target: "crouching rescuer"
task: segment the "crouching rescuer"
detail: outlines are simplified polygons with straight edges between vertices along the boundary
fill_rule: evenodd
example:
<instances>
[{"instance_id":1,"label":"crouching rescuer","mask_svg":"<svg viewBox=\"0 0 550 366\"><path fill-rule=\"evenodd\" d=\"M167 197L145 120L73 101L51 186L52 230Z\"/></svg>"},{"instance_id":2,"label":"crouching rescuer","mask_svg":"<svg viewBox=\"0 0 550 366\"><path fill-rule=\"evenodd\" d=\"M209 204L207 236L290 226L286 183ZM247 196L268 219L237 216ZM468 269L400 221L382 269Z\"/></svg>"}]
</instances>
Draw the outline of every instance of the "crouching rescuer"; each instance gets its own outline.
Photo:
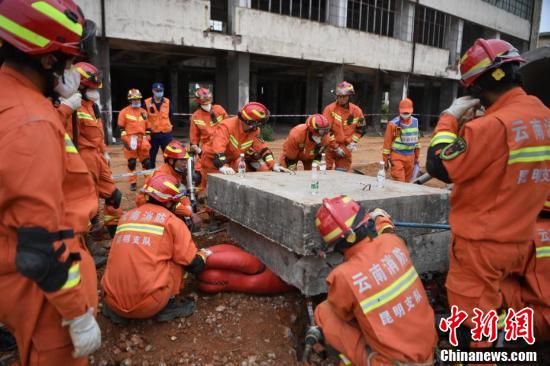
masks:
<instances>
[{"instance_id":1,"label":"crouching rescuer","mask_svg":"<svg viewBox=\"0 0 550 366\"><path fill-rule=\"evenodd\" d=\"M315 321L328 344L337 350L344 365L392 365L396 364L419 365L432 365L433 355L437 340L433 312L420 279L414 267L405 244L394 232L394 227L389 215L381 209L376 209L369 213L347 195L325 200L316 216L316 226L325 243L325 251L337 251L343 254L344 262L335 268L327 277L328 291L327 299L315 308Z\"/></svg>"},{"instance_id":2,"label":"crouching rescuer","mask_svg":"<svg viewBox=\"0 0 550 366\"><path fill-rule=\"evenodd\" d=\"M190 300L178 305L175 297L183 287L186 271L198 276L204 269L206 258L212 253L207 249L198 250L185 223L173 213L183 194L178 188L179 182L174 176L163 174L155 174L141 190L147 197L148 202L124 214L119 223L112 245L104 276L101 283L105 293L104 315L115 322L124 323L128 318L141 319L153 317L158 321L168 321L176 318L192 315L196 304Z\"/></svg>"}]
</instances>

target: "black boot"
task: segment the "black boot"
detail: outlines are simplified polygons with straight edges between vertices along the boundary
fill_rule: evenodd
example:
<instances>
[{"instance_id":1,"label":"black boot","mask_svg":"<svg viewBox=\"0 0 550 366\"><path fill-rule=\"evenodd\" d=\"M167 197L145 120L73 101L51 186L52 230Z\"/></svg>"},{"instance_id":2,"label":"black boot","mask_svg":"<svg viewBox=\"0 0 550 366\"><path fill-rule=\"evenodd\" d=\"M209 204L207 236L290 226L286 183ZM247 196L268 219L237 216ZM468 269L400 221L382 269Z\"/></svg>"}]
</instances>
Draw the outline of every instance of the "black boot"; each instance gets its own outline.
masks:
<instances>
[{"instance_id":1,"label":"black boot","mask_svg":"<svg viewBox=\"0 0 550 366\"><path fill-rule=\"evenodd\" d=\"M130 191L136 191L137 187L137 184L135 183L131 183L130 186Z\"/></svg>"},{"instance_id":2,"label":"black boot","mask_svg":"<svg viewBox=\"0 0 550 366\"><path fill-rule=\"evenodd\" d=\"M160 312L155 315L155 319L160 322L166 322L172 320L176 318L185 317L192 315L195 310L196 306L195 302L191 300L187 299L182 303L180 304L177 303L175 298L171 298L166 306Z\"/></svg>"}]
</instances>

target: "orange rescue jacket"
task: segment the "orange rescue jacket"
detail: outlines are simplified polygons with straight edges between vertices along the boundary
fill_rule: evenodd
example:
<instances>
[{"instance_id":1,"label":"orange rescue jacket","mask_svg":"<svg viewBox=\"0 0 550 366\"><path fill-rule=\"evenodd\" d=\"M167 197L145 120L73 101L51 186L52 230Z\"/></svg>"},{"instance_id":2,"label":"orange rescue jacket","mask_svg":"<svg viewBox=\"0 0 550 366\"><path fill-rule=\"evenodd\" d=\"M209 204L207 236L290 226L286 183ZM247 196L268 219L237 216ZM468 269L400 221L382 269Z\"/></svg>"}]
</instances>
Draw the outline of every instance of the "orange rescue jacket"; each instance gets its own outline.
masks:
<instances>
[{"instance_id":1,"label":"orange rescue jacket","mask_svg":"<svg viewBox=\"0 0 550 366\"><path fill-rule=\"evenodd\" d=\"M147 111L148 117L149 122L153 133L167 133L171 132L173 127L170 120L169 116L170 110L170 99L163 97L161 107L158 111L156 104L152 100L152 98L147 98L145 101L145 106Z\"/></svg>"},{"instance_id":2,"label":"orange rescue jacket","mask_svg":"<svg viewBox=\"0 0 550 366\"><path fill-rule=\"evenodd\" d=\"M147 129L150 129L150 123L148 119L146 110L142 108L134 108L131 106L127 106L119 112L118 119L118 126L125 130L121 133L121 137L128 135L145 135Z\"/></svg>"},{"instance_id":3,"label":"orange rescue jacket","mask_svg":"<svg viewBox=\"0 0 550 366\"><path fill-rule=\"evenodd\" d=\"M323 137L320 144L316 144L313 140L311 140L308 132L308 128L306 124L300 124L292 128L283 145L283 153L280 159L280 165L288 168L300 161L305 162L310 162L315 161L319 164L321 157L321 155L330 144L330 138L328 134Z\"/></svg>"},{"instance_id":4,"label":"orange rescue jacket","mask_svg":"<svg viewBox=\"0 0 550 366\"><path fill-rule=\"evenodd\" d=\"M459 149L460 144L449 145L452 149L443 163L454 185L451 198L450 224L454 234L466 239L502 242L527 242L534 238L536 218L545 201L550 188L550 172L548 164L550 160L550 110L536 97L527 95L522 88L518 87L507 92L488 108L484 116L466 123L459 132L456 119L450 114L441 115L430 146L435 146L445 139L455 140L458 136L464 144L464 148Z\"/></svg>"},{"instance_id":5,"label":"orange rescue jacket","mask_svg":"<svg viewBox=\"0 0 550 366\"><path fill-rule=\"evenodd\" d=\"M333 146L334 148L346 146L352 142L359 142L364 133L359 132L357 127L361 119L365 119L362 110L356 105L350 102L349 104L349 108L344 108L340 106L335 102L334 102L325 107L323 114L331 123L332 127L331 130L334 136L334 141Z\"/></svg>"},{"instance_id":6,"label":"orange rescue jacket","mask_svg":"<svg viewBox=\"0 0 550 366\"><path fill-rule=\"evenodd\" d=\"M206 144L210 138L215 126L220 122L228 117L227 112L219 105L213 104L211 112L206 112L200 107L192 114L190 122L190 144L193 145Z\"/></svg>"}]
</instances>

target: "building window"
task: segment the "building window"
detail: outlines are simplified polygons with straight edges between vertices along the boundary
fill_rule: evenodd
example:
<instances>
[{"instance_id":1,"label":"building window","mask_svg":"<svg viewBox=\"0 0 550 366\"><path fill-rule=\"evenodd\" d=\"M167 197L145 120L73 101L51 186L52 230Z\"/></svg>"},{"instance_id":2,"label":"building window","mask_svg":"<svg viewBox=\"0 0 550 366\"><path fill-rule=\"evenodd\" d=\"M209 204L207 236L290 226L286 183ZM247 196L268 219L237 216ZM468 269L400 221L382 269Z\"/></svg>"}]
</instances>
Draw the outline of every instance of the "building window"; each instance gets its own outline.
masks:
<instances>
[{"instance_id":1,"label":"building window","mask_svg":"<svg viewBox=\"0 0 550 366\"><path fill-rule=\"evenodd\" d=\"M533 0L482 0L484 1L513 14L526 19L530 20L532 16L533 8Z\"/></svg>"},{"instance_id":2,"label":"building window","mask_svg":"<svg viewBox=\"0 0 550 366\"><path fill-rule=\"evenodd\" d=\"M347 27L380 35L392 37L394 30L395 0L348 0L347 9Z\"/></svg>"},{"instance_id":3,"label":"building window","mask_svg":"<svg viewBox=\"0 0 550 366\"><path fill-rule=\"evenodd\" d=\"M445 48L445 42L446 32L448 34L451 23L451 16L442 12L429 8L420 5L416 5L415 13L414 36L414 40L415 42L439 48Z\"/></svg>"},{"instance_id":4,"label":"building window","mask_svg":"<svg viewBox=\"0 0 550 366\"><path fill-rule=\"evenodd\" d=\"M328 0L250 0L250 7L254 9L272 12L273 13L306 19L319 22L326 22L327 14L327 6Z\"/></svg>"}]
</instances>

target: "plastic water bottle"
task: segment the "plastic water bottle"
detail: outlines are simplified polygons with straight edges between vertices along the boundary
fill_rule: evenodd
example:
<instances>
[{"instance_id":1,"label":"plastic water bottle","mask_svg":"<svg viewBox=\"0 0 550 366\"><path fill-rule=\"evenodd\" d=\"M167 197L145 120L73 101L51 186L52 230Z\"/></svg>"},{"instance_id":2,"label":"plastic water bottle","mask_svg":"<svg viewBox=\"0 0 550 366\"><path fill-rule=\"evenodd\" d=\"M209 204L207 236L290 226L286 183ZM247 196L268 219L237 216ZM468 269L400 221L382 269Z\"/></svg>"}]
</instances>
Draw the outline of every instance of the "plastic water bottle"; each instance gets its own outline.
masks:
<instances>
[{"instance_id":1,"label":"plastic water bottle","mask_svg":"<svg viewBox=\"0 0 550 366\"><path fill-rule=\"evenodd\" d=\"M246 170L246 165L244 155L244 153L241 153L240 155L238 167L238 176L244 179Z\"/></svg>"},{"instance_id":2,"label":"plastic water bottle","mask_svg":"<svg viewBox=\"0 0 550 366\"><path fill-rule=\"evenodd\" d=\"M384 187L385 181L385 166L384 161L380 161L379 164L379 170L377 174L377 187Z\"/></svg>"},{"instance_id":3,"label":"plastic water bottle","mask_svg":"<svg viewBox=\"0 0 550 366\"><path fill-rule=\"evenodd\" d=\"M326 175L326 158L325 153L322 153L320 164L320 171L322 175Z\"/></svg>"},{"instance_id":4,"label":"plastic water bottle","mask_svg":"<svg viewBox=\"0 0 550 366\"><path fill-rule=\"evenodd\" d=\"M317 163L313 163L312 165L311 182L310 187L310 191L312 195L316 195L318 193L319 183L318 167Z\"/></svg>"}]
</instances>

